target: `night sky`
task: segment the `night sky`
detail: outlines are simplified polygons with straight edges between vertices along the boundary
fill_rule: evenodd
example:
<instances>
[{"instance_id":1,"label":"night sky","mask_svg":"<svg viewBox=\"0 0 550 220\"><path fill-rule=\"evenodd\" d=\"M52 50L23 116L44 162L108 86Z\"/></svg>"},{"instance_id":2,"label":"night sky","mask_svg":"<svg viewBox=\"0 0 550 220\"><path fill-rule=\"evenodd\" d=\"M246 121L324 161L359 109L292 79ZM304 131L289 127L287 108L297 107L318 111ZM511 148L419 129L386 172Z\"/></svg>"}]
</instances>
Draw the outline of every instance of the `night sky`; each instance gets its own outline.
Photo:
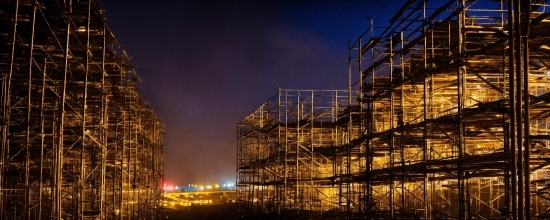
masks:
<instances>
[{"instance_id":1,"label":"night sky","mask_svg":"<svg viewBox=\"0 0 550 220\"><path fill-rule=\"evenodd\" d=\"M231 1L195 1L173 0L156 1L118 0L100 0L101 6L106 10L107 24L131 57L143 82L142 87L143 98L153 105L155 112L165 121L165 182L178 185L197 184L234 183L236 174L236 124L276 93L278 88L299 89L347 89L348 73L348 40L355 40L370 26L367 17L375 16L375 26L388 25L388 20L403 4L405 0L291 1L245 0Z\"/></svg>"}]
</instances>

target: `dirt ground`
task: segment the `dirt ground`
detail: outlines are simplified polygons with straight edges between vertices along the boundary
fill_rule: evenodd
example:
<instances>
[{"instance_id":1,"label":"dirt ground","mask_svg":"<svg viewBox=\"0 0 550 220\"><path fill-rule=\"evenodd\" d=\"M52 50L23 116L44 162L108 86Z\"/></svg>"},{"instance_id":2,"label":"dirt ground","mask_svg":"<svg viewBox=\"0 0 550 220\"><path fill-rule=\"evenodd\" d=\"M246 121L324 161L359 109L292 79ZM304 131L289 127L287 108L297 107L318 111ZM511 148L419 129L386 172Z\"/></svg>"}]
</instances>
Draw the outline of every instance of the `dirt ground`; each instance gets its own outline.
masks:
<instances>
[{"instance_id":1,"label":"dirt ground","mask_svg":"<svg viewBox=\"0 0 550 220\"><path fill-rule=\"evenodd\" d=\"M166 217L166 219L183 220L233 220L240 219L239 211L236 203L225 203L227 204L213 205L201 205L191 206L187 209L181 210L165 210L164 214Z\"/></svg>"}]
</instances>

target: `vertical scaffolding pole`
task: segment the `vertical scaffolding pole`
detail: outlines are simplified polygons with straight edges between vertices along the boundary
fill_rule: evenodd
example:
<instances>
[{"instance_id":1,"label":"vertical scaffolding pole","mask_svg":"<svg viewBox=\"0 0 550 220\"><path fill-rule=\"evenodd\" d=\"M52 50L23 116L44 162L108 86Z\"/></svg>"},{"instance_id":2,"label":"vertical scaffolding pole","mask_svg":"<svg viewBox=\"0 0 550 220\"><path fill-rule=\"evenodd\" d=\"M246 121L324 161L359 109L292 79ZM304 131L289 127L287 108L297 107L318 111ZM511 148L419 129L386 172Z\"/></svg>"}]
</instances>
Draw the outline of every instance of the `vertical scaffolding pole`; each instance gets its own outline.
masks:
<instances>
[{"instance_id":1,"label":"vertical scaffolding pole","mask_svg":"<svg viewBox=\"0 0 550 220\"><path fill-rule=\"evenodd\" d=\"M296 137L293 144L295 152L294 163L293 165L294 171L293 177L294 181L294 210L296 211L296 215L300 215L302 208L303 210L302 196L300 190L300 184L299 182L301 177L299 176L301 175L299 163L300 161L300 145L302 137L301 132L301 125L302 127L301 121L303 118L303 114L304 104L300 101L301 97L300 96L300 92L298 91L295 98L296 98L296 123L294 127Z\"/></svg>"},{"instance_id":2,"label":"vertical scaffolding pole","mask_svg":"<svg viewBox=\"0 0 550 220\"><path fill-rule=\"evenodd\" d=\"M427 170L423 174L423 200L424 216L426 220L431 220L430 211L430 204L428 200L428 186L429 180ZM429 160L429 156L428 136L428 129L429 123L427 123L422 130L422 159L425 163ZM428 116L428 105L432 103L428 99L428 77L424 77L423 80L423 116L423 120L427 122ZM423 68L427 69L428 67L427 61L428 43L428 38L426 25L423 25L422 29L423 43ZM422 19L424 23L428 24L426 13L426 1L423 1L423 6L422 4L423 12Z\"/></svg>"},{"instance_id":3,"label":"vertical scaffolding pole","mask_svg":"<svg viewBox=\"0 0 550 220\"><path fill-rule=\"evenodd\" d=\"M87 150L95 151L95 147L93 145L88 150L86 141L87 137L86 136L88 131L86 121L86 116L88 93L88 80L90 72L89 68L90 64L90 24L91 4L91 0L88 0L87 8L86 21L86 35L85 54L84 75L82 104L81 116L82 114L81 123L81 133L80 166L80 171L78 189L79 189L78 198L78 210L80 219L84 220L85 217L84 212L84 200L92 200L90 205L92 210L94 209L93 194L93 187L96 187L91 185L91 192L85 192L86 188L85 178L94 178L92 177L86 177L86 169L85 162L90 159L90 164L93 164L94 157L94 153L87 152L89 151ZM85 158L87 153L93 156L90 158Z\"/></svg>"},{"instance_id":4,"label":"vertical scaffolding pole","mask_svg":"<svg viewBox=\"0 0 550 220\"><path fill-rule=\"evenodd\" d=\"M516 160L517 168L517 174L518 182L517 186L518 200L517 206L518 214L518 219L523 220L525 216L524 203L525 194L523 189L525 184L524 179L524 173L523 164L524 160L523 151L524 145L523 134L523 112L522 114L523 101L522 90L523 92L522 73L523 68L522 63L522 57L521 24L521 7L518 0L514 0L515 9L514 10L514 33L511 35L514 36L514 51L515 73L516 79L515 83L516 101L514 104L516 105L516 110L515 114L516 118L516 130L517 162Z\"/></svg>"},{"instance_id":5,"label":"vertical scaffolding pole","mask_svg":"<svg viewBox=\"0 0 550 220\"><path fill-rule=\"evenodd\" d=\"M530 155L531 146L530 139L530 123L531 119L530 114L530 103L529 64L529 28L530 22L525 22L527 32L522 34L523 46L523 74L524 80L523 89L524 111L524 125L523 123L524 129L524 167L525 183L524 187L525 199L525 220L531 220L531 184Z\"/></svg>"},{"instance_id":6,"label":"vertical scaffolding pole","mask_svg":"<svg viewBox=\"0 0 550 220\"><path fill-rule=\"evenodd\" d=\"M31 34L29 48L28 73L28 77L27 108L27 119L26 142L25 149L26 147L25 158L25 206L25 213L26 219L31 220L31 187L29 183L30 175L30 166L31 154L30 156L31 138L30 136L31 132L31 112L32 104L31 106L32 88L32 78L33 56L34 40L35 26L36 10L37 0L34 0L33 5L33 10L31 18Z\"/></svg>"},{"instance_id":7,"label":"vertical scaffolding pole","mask_svg":"<svg viewBox=\"0 0 550 220\"><path fill-rule=\"evenodd\" d=\"M457 178L458 186L458 204L459 202L458 215L460 220L464 220L470 215L466 211L466 202L465 193L466 191L464 181L466 180L464 174L462 160L464 157L464 148L465 144L464 135L463 109L464 97L465 71L464 63L462 64L464 53L463 31L464 27L465 17L465 12L461 11L458 15L458 59L457 61L459 64L457 71L457 102L458 116L457 114L458 130L457 144L458 156ZM459 4L461 9L465 8L465 0L461 0L463 1Z\"/></svg>"},{"instance_id":8,"label":"vertical scaffolding pole","mask_svg":"<svg viewBox=\"0 0 550 220\"><path fill-rule=\"evenodd\" d=\"M351 82L350 82L349 91L350 89L348 105L350 109L348 125L348 137L347 143L353 143L353 138L363 137L365 134L363 118L365 112L363 103L364 95L364 85L362 82L363 55L362 46L362 38L359 38L358 50L358 54L359 84L359 91L358 96L357 105L359 112L358 118L360 119L358 130L356 136L352 137L354 127L353 120L353 116L351 108L352 106L352 96L351 89L352 91ZM359 208L358 212L359 214L358 218L363 218L367 209L365 205L368 200L366 196L366 191L368 190L363 182L361 185L362 191L359 195ZM365 166L359 168L359 172L363 172L368 174L368 170L366 170L368 161L368 149L365 149L364 162ZM360 166L362 166L363 163L360 157L364 155L362 151L363 146L368 147L367 140L363 140L359 145L360 152L359 155L359 160ZM350 70L350 79L351 81L351 68Z\"/></svg>"},{"instance_id":9,"label":"vertical scaffolding pole","mask_svg":"<svg viewBox=\"0 0 550 220\"><path fill-rule=\"evenodd\" d=\"M371 93L371 96L368 98L369 102L367 102L368 113L367 117L365 121L367 128L367 147L366 145L367 163L366 172L367 176L366 180L367 196L367 204L368 208L366 210L370 211L374 206L374 201L372 185L372 180L371 182L372 174L373 160L374 158L373 153L373 149L372 136L374 133L374 119L375 103L370 99L376 92L373 86ZM374 43L375 40L374 35L374 17L370 17L370 41ZM370 51L370 64L373 65L375 61L374 54L375 56L375 52L372 48ZM374 85L375 75L375 71L376 70L372 69L370 75L371 76L370 83L372 85ZM360 82L364 79L363 72L362 68L359 70ZM360 90L362 95L365 89L363 82L361 83ZM362 107L363 103L363 99L359 99L358 104ZM361 60L363 56L363 50L360 49L360 54L359 56Z\"/></svg>"},{"instance_id":10,"label":"vertical scaffolding pole","mask_svg":"<svg viewBox=\"0 0 550 220\"><path fill-rule=\"evenodd\" d=\"M389 206L390 218L393 219L395 218L394 196L395 180L394 175L392 171L395 163L394 152L395 147L394 132L390 132L389 155L389 164L390 170L389 177L390 175L389 184ZM390 85L393 85L394 78L393 69L393 32L390 33L389 52L389 69ZM394 120L395 120L394 115L395 114L394 109L394 92L390 89L389 94L390 92L390 99L389 104L390 110L389 114L390 130L394 131L395 127Z\"/></svg>"},{"instance_id":11,"label":"vertical scaffolding pole","mask_svg":"<svg viewBox=\"0 0 550 220\"><path fill-rule=\"evenodd\" d=\"M399 93L399 100L398 125L400 128L400 147L399 145L400 151L400 157L401 175L400 179L401 191L401 212L404 213L406 212L406 205L407 207L405 193L406 193L405 176L406 169L405 164L406 164L405 159L405 145L404 143L405 139L404 135L405 131L404 124L404 120L405 115L404 108L404 91L403 93L404 88L403 84L400 84ZM404 61L404 55L400 53L399 58L399 64L400 72L398 81L404 80L404 74L405 70ZM400 43L401 47L400 50L403 51L404 47L404 28L402 25L400 33Z\"/></svg>"},{"instance_id":12,"label":"vertical scaffolding pole","mask_svg":"<svg viewBox=\"0 0 550 220\"><path fill-rule=\"evenodd\" d=\"M7 159L5 154L8 152L9 144L9 131L11 108L11 84L13 73L14 61L15 47L17 34L17 30L19 9L19 0L15 0L15 11L13 21L13 26L11 44L11 50L10 54L9 67L7 79L3 79L2 106L2 139L0 167L0 184L4 184L4 178L5 164ZM0 215L4 217L5 210L4 206L6 199L3 194L0 199ZM6 191L1 193L6 194Z\"/></svg>"},{"instance_id":13,"label":"vertical scaffolding pole","mask_svg":"<svg viewBox=\"0 0 550 220\"><path fill-rule=\"evenodd\" d=\"M55 188L55 206L51 206L55 209L54 212L57 219L61 219L63 211L62 206L62 187L63 181L62 177L63 163L64 132L65 106L65 102L67 95L67 87L68 63L69 50L70 38L70 28L71 26L69 21L67 21L66 35L66 39L64 51L64 68L62 84L61 99L61 103L59 107L58 143L56 151L56 155Z\"/></svg>"},{"instance_id":14,"label":"vertical scaffolding pole","mask_svg":"<svg viewBox=\"0 0 550 220\"><path fill-rule=\"evenodd\" d=\"M283 207L283 219L286 219L287 212L287 208L290 208L290 200L288 192L289 191L288 180L289 174L288 176L289 168L287 165L287 163L289 156L288 152L289 148L288 143L288 135L286 135L286 132L288 132L288 114L289 112L287 91L285 89L284 94L285 92L284 101L284 110L283 108L284 114L284 130L285 134L284 137L281 137L281 128L279 127L278 133L279 142L283 141L284 138L284 145L285 151L284 158L282 163L284 172L284 181L283 202L284 206ZM278 93L279 99L279 103L281 103L282 90L279 87L279 95Z\"/></svg>"},{"instance_id":15,"label":"vertical scaffolding pole","mask_svg":"<svg viewBox=\"0 0 550 220\"><path fill-rule=\"evenodd\" d=\"M108 145L108 134L107 130L109 125L108 122L108 102L109 96L107 95L105 78L106 76L105 64L106 50L106 25L104 17L102 20L103 23L101 36L102 38L102 45L101 70L101 118L101 138L102 142L101 150L102 154L101 163L101 177L100 200L99 202L100 206L100 219L104 219L107 217L106 212L107 212L106 201L105 195L107 190L106 181L107 169L106 171L107 163L107 159L108 153L107 149ZM114 189L108 190L114 193Z\"/></svg>"},{"instance_id":16,"label":"vertical scaffolding pole","mask_svg":"<svg viewBox=\"0 0 550 220\"><path fill-rule=\"evenodd\" d=\"M513 220L517 220L517 182L516 178L517 174L516 153L516 107L515 102L516 104L515 83L516 79L515 68L515 56L514 49L515 51L514 34L514 14L513 5L514 5L512 1L508 1L508 32L509 38L508 42L509 48L508 62L509 64L508 68L509 74L509 113L510 121L509 128L508 136L509 134L510 154L509 158L510 170L510 177L511 179L510 184L509 191L506 192L510 198L511 206L509 214L511 214L510 218Z\"/></svg>"},{"instance_id":17,"label":"vertical scaffolding pole","mask_svg":"<svg viewBox=\"0 0 550 220\"><path fill-rule=\"evenodd\" d=\"M41 98L40 105L40 151L39 174L39 179L38 206L38 219L42 219L42 209L43 203L42 205L43 184L43 171L44 161L45 133L45 121L44 116L45 118L44 111L45 111L44 104L45 97L46 77L47 61L45 57L43 61L42 76Z\"/></svg>"},{"instance_id":18,"label":"vertical scaffolding pole","mask_svg":"<svg viewBox=\"0 0 550 220\"><path fill-rule=\"evenodd\" d=\"M528 39L529 35L530 17L531 3L528 1L524 1L516 0L515 3L516 32L515 36L516 50L516 64L517 78L519 79L523 78L523 81L519 80L517 82L518 94L518 105L522 111L518 111L518 119L521 120L518 124L518 131L520 130L518 137L518 144L519 148L518 157L523 158L519 161L520 181L521 184L517 187L520 192L520 202L519 207L521 211L521 219L530 219L531 206L530 201L530 143L529 139L530 129L530 117L529 76L529 43Z\"/></svg>"},{"instance_id":19,"label":"vertical scaffolding pole","mask_svg":"<svg viewBox=\"0 0 550 220\"><path fill-rule=\"evenodd\" d=\"M351 40L348 40L348 90L348 103L351 103L352 85L352 66L351 61L352 63L351 51L352 49ZM348 124L347 129L349 133L348 138L348 143L351 143L351 134L352 114L353 114L351 110L348 113ZM358 62L359 69L361 69L361 57L360 59L359 57ZM361 41L359 38L359 51L361 47ZM362 93L362 91L359 92Z\"/></svg>"}]
</instances>

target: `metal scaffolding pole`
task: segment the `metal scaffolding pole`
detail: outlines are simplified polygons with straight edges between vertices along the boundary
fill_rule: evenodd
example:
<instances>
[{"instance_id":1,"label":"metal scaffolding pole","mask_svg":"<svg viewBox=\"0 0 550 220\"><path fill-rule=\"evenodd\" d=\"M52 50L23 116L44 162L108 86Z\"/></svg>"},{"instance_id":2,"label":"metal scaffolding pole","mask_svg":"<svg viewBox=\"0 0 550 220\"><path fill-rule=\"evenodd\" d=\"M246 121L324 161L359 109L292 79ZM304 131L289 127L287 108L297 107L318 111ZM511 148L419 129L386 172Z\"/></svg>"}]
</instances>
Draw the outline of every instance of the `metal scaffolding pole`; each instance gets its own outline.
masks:
<instances>
[{"instance_id":1,"label":"metal scaffolding pole","mask_svg":"<svg viewBox=\"0 0 550 220\"><path fill-rule=\"evenodd\" d=\"M7 158L7 154L9 146L9 142L8 138L9 132L10 115L11 111L11 83L13 75L14 59L16 40L18 19L19 9L19 0L16 0L14 6L15 10L13 17L13 26L11 44L11 50L10 54L8 70L8 74L7 78L3 79L2 86L2 135L1 158L0 162L1 166L0 173L0 182L4 181L5 166L6 162L10 158ZM4 204L6 201L3 196L0 200L0 214L4 215L6 208ZM8 193L7 191L2 193Z\"/></svg>"}]
</instances>

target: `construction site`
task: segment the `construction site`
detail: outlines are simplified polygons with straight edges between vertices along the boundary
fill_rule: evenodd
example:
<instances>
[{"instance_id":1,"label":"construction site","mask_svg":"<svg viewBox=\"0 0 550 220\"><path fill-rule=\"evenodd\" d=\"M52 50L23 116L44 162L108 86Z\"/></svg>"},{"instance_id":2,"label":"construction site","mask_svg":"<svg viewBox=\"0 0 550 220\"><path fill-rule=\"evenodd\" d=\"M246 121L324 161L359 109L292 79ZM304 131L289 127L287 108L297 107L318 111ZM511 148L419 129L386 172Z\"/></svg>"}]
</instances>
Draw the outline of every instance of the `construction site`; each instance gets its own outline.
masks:
<instances>
[{"instance_id":1,"label":"construction site","mask_svg":"<svg viewBox=\"0 0 550 220\"><path fill-rule=\"evenodd\" d=\"M541 219L550 219L550 12L550 4L544 0L447 0L441 1L407 0L387 22L369 18L370 27L349 45L349 69L347 90L316 90L282 89L237 124L237 194L239 209L244 215L264 219Z\"/></svg>"},{"instance_id":2,"label":"construction site","mask_svg":"<svg viewBox=\"0 0 550 220\"><path fill-rule=\"evenodd\" d=\"M1 86L0 125L1 132L0 173L0 219L160 219L162 213L163 144L164 123L140 95L141 81L129 56L106 25L104 11L95 0L2 0L0 4L0 82Z\"/></svg>"}]
</instances>

